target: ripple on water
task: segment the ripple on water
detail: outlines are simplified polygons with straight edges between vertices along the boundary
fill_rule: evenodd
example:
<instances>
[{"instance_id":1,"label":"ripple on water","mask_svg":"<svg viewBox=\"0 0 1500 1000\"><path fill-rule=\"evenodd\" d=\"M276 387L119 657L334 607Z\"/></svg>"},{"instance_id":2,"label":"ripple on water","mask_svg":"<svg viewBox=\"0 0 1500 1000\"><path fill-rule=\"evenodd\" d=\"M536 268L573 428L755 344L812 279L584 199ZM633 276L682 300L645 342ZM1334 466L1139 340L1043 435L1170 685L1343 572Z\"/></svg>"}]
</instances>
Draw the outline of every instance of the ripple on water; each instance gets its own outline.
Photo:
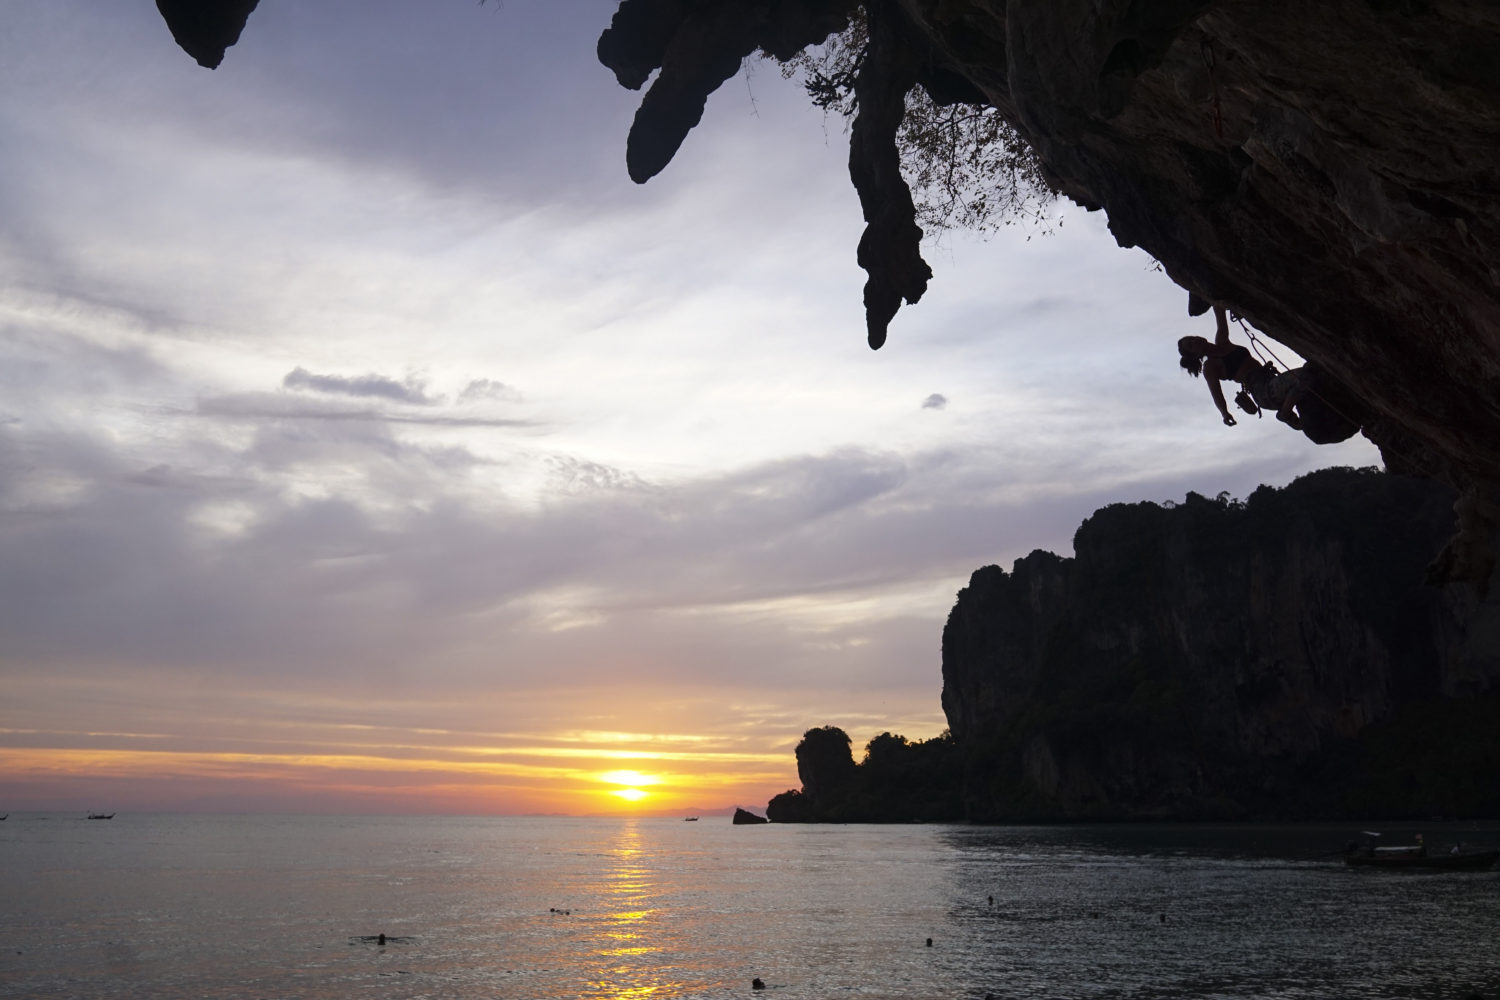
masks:
<instances>
[{"instance_id":1,"label":"ripple on water","mask_svg":"<svg viewBox=\"0 0 1500 1000\"><path fill-rule=\"evenodd\" d=\"M724 997L744 995L756 976L780 997L1186 998L1445 998L1500 985L1491 933L1500 923L1500 873L1392 877L1304 859L1349 832L1303 828L1185 828L732 827L726 822L395 819L355 823L318 818L131 817L121 814L106 837L7 835L0 932L15 947L0 962L0 996L350 997ZM1475 845L1498 834L1476 829L1463 837Z\"/></svg>"}]
</instances>

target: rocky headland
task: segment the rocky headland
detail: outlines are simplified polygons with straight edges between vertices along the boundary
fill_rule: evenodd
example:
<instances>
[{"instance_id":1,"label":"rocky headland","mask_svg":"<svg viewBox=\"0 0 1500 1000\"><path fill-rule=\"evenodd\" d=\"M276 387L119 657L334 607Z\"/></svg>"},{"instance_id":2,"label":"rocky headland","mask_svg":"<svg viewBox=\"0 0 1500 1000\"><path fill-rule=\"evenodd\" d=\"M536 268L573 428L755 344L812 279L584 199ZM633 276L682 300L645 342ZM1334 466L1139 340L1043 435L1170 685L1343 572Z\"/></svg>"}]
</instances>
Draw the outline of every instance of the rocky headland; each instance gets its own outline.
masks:
<instances>
[{"instance_id":1,"label":"rocky headland","mask_svg":"<svg viewBox=\"0 0 1500 1000\"><path fill-rule=\"evenodd\" d=\"M897 760L909 748L872 742L863 764L839 760L836 743L810 730L797 752L803 790L773 799L772 820L904 821L919 817L908 790L958 787L961 803L927 811L932 818L996 821L1169 819L1200 820L1492 817L1500 814L1500 609L1465 587L1423 585L1419 571L1432 545L1451 528L1451 492L1428 481L1369 470L1333 469L1307 475L1283 489L1262 487L1243 500L1190 494L1182 504L1116 504L1096 512L1077 529L1072 559L1037 550L1006 569L990 565L975 572L950 613L942 638L942 702L952 734L931 742L925 779L881 780L878 756Z\"/></svg>"},{"instance_id":2,"label":"rocky headland","mask_svg":"<svg viewBox=\"0 0 1500 1000\"><path fill-rule=\"evenodd\" d=\"M769 821L784 823L835 822L953 822L964 818L961 759L955 741L946 733L934 739L914 742L886 731L868 742L862 762L854 762L850 737L839 727L826 726L808 730L795 750L802 788L777 794L766 807Z\"/></svg>"}]
</instances>

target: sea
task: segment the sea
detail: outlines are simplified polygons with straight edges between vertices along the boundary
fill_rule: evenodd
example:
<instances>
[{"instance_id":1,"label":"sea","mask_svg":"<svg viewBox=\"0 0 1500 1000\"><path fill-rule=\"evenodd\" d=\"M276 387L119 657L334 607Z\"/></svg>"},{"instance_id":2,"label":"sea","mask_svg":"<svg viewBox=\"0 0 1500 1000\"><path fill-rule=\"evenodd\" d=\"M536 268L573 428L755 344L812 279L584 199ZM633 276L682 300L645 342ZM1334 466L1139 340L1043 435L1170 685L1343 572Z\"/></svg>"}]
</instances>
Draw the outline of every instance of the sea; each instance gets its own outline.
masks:
<instances>
[{"instance_id":1,"label":"sea","mask_svg":"<svg viewBox=\"0 0 1500 1000\"><path fill-rule=\"evenodd\" d=\"M728 998L1226 998L1435 998L1500 1000L1500 872L1420 874L1348 868L1336 853L1361 830L1348 826L1193 826L731 825L729 818L521 818L148 815L120 812L111 820L14 812L0 826L0 997L53 998ZM1500 828L1448 823L1423 828L1429 848L1500 846ZM1418 828L1382 829L1388 843L1409 840Z\"/></svg>"}]
</instances>

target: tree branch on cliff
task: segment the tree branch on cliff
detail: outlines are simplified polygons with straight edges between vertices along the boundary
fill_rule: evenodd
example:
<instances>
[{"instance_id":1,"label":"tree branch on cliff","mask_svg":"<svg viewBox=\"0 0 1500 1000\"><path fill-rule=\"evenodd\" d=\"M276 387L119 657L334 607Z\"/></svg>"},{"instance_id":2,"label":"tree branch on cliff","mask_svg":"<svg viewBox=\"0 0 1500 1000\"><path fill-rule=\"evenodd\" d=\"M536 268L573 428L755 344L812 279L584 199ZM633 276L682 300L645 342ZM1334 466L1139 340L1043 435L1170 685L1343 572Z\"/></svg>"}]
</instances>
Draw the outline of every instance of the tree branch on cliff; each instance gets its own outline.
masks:
<instances>
[{"instance_id":1,"label":"tree branch on cliff","mask_svg":"<svg viewBox=\"0 0 1500 1000\"><path fill-rule=\"evenodd\" d=\"M1019 223L1035 226L1046 234L1062 222L1054 213L1058 193L1046 178L1037 155L1021 134L992 107L967 103L939 104L920 86L910 91L896 141L904 174L912 190L918 223L930 234L960 227L986 234ZM851 120L859 111L854 85L869 48L869 24L863 8L852 17L848 29L780 64L784 77L800 76L813 105Z\"/></svg>"}]
</instances>

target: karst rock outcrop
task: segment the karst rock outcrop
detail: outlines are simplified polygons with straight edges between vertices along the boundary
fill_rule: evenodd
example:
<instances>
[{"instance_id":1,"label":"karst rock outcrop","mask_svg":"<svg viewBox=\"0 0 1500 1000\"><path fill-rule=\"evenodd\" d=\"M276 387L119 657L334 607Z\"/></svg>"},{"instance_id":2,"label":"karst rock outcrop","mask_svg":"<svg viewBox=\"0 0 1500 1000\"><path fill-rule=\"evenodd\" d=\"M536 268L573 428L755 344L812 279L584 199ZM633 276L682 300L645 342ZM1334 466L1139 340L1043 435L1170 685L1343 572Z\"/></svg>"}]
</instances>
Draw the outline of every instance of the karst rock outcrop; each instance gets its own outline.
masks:
<instances>
[{"instance_id":1,"label":"karst rock outcrop","mask_svg":"<svg viewBox=\"0 0 1500 1000\"><path fill-rule=\"evenodd\" d=\"M1073 559L1039 551L1017 561L1010 572L991 565L975 572L948 617L942 640L943 708L965 761L967 811L973 819L1197 819L1485 816L1500 808L1494 769L1500 765L1500 608L1463 588L1427 588L1417 572L1431 547L1451 526L1451 492L1429 481L1366 470L1326 469L1279 490L1262 487L1243 502L1190 495L1182 505L1116 504L1098 511L1077 529Z\"/></svg>"},{"instance_id":2,"label":"karst rock outcrop","mask_svg":"<svg viewBox=\"0 0 1500 1000\"><path fill-rule=\"evenodd\" d=\"M1103 210L1119 243L1145 249L1197 300L1220 302L1321 368L1330 388L1380 447L1389 468L1440 478L1460 490L1458 536L1433 566L1441 578L1488 579L1500 470L1500 4L1477 0L865 0L871 39L856 88L860 110L851 134L850 170L868 226L855 252L869 276L864 296L870 343L879 347L898 308L923 296L931 275L894 144L906 92L921 85L938 101L992 104L1032 143L1056 187L1083 207ZM661 171L702 116L705 99L758 50L783 59L846 25L854 0L624 0L598 44L599 57L627 88L649 85L626 144L627 170L640 182ZM199 28L212 45L237 32L254 0L224 0L226 28L171 25L180 41ZM161 0L162 13L191 6Z\"/></svg>"}]
</instances>

